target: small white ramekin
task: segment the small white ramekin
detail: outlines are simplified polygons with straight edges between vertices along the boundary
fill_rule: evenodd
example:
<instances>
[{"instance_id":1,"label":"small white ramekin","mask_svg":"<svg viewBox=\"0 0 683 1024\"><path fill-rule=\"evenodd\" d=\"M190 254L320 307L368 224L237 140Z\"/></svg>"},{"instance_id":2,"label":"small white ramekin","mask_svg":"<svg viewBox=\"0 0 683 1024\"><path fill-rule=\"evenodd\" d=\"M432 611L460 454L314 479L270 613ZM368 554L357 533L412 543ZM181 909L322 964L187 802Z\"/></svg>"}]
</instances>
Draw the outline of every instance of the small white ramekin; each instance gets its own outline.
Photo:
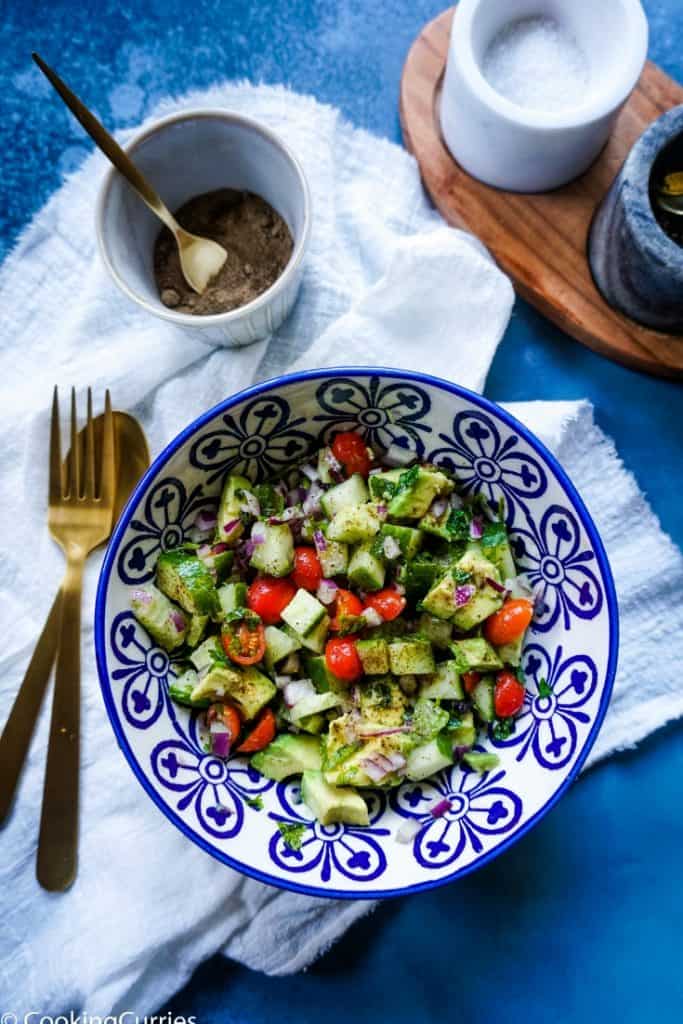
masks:
<instances>
[{"instance_id":1,"label":"small white ramekin","mask_svg":"<svg viewBox=\"0 0 683 1024\"><path fill-rule=\"evenodd\" d=\"M494 187L521 192L539 192L557 188L585 171L605 145L618 112L636 84L644 66L648 42L648 24L640 0L482 0L459 0L455 10L440 109L441 132L453 156L468 173ZM593 80L585 95L577 96L576 105L556 112L542 112L524 108L505 98L488 83L482 71L483 57L497 33L512 21L535 16L551 17L567 28L586 56ZM534 67L529 67L529 74L533 79Z\"/></svg>"},{"instance_id":2,"label":"small white ramekin","mask_svg":"<svg viewBox=\"0 0 683 1024\"><path fill-rule=\"evenodd\" d=\"M161 303L153 275L153 248L162 225L117 171L112 168L103 182L97 206L96 225L102 258L117 285L127 296L155 316L193 330L208 344L232 347L245 346L271 335L288 315L296 299L302 277L304 255L310 233L311 207L309 187L297 158L275 134L252 119L219 109L196 109L167 116L137 134L125 148L173 212L193 196L225 187L255 192L269 202L287 223L294 240L294 249L285 270L272 286L250 303L229 312L203 316L179 313Z\"/></svg>"}]
</instances>

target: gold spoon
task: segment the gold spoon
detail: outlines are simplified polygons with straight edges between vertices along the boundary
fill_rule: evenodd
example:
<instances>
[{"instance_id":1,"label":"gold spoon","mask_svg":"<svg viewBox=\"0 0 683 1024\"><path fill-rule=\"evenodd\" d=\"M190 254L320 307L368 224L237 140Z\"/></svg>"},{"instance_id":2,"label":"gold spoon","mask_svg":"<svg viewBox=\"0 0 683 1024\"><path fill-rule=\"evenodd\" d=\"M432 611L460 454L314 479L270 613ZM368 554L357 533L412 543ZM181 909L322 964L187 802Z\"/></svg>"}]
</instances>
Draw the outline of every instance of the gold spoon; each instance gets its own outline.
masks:
<instances>
[{"instance_id":1,"label":"gold spoon","mask_svg":"<svg viewBox=\"0 0 683 1024\"><path fill-rule=\"evenodd\" d=\"M24 763L48 681L55 659L61 609L61 587L55 598L0 739L0 826L4 823L11 807L20 773ZM146 438L138 422L127 413L114 412L115 461L116 485L112 523L113 528L134 487L151 462ZM102 451L103 414L94 419L95 451ZM83 452L85 429L79 433L79 443Z\"/></svg>"},{"instance_id":2,"label":"gold spoon","mask_svg":"<svg viewBox=\"0 0 683 1024\"><path fill-rule=\"evenodd\" d=\"M182 272L187 282L193 290L200 294L204 292L209 282L221 269L227 258L227 251L215 241L189 233L180 226L152 186L126 153L97 119L51 68L34 52L32 58L86 131L111 162L128 181L153 213L167 226L174 236L178 247Z\"/></svg>"},{"instance_id":3,"label":"gold spoon","mask_svg":"<svg viewBox=\"0 0 683 1024\"><path fill-rule=\"evenodd\" d=\"M667 175L659 184L657 190L657 201L660 207L667 212L676 216L683 216L683 172L675 172Z\"/></svg>"}]
</instances>

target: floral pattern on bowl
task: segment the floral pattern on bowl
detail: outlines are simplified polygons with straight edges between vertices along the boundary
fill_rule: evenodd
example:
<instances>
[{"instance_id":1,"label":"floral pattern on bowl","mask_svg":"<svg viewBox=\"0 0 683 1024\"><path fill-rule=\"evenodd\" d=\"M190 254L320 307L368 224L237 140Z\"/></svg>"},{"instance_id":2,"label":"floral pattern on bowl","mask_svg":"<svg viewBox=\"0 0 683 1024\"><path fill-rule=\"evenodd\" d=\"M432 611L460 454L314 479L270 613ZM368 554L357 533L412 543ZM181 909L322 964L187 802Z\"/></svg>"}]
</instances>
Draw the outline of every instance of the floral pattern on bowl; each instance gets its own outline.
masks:
<instances>
[{"instance_id":1,"label":"floral pattern on bowl","mask_svg":"<svg viewBox=\"0 0 683 1024\"><path fill-rule=\"evenodd\" d=\"M523 426L491 402L445 381L404 370L348 369L310 371L267 382L234 396L196 421L158 458L140 483L112 537L100 577L95 622L97 659L103 695L115 733L135 775L166 816L192 840L223 862L251 876L280 887L323 896L358 898L390 896L443 884L483 864L527 831L557 800L577 774L592 745L609 702L616 666L618 619L613 580L602 544L586 509L556 460ZM241 756L223 762L205 751L195 714L174 704L167 695L177 661L156 646L129 611L132 588L152 576L158 552L178 544L187 535L199 510L215 501L226 473L239 472L259 480L281 472L337 430L358 429L379 449L394 445L454 470L468 492L482 494L493 508L503 504L519 564L544 591L541 611L531 628L523 656L528 691L517 728L508 739L484 738L484 748L498 752L501 766L482 776L455 766L422 783L406 783L390 793L370 796L370 827L320 826L301 802L297 779L275 784L257 774ZM415 822L410 842L399 841L407 818ZM447 799L447 812L435 819L430 808ZM288 828L299 836L294 849L284 839Z\"/></svg>"}]
</instances>

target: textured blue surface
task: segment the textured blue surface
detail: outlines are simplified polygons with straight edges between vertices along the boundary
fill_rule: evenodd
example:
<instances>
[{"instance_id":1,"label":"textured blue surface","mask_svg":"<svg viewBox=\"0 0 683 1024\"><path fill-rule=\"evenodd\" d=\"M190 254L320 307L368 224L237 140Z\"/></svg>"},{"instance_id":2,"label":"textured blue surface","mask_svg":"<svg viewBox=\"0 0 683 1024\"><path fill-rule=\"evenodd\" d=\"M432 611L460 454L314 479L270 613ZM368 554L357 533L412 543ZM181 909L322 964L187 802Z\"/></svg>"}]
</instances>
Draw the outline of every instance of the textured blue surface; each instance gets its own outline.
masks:
<instances>
[{"instance_id":1,"label":"textured blue surface","mask_svg":"<svg viewBox=\"0 0 683 1024\"><path fill-rule=\"evenodd\" d=\"M224 1021L257 1024L271 1020L353 1022L475 1020L557 1024L576 1020L676 1024L683 1018L683 977L680 970L683 897L679 871L683 837L679 780L683 775L683 728L676 724L647 741L638 752L615 757L583 778L539 827L499 860L453 886L386 905L355 929L307 974L290 979L266 979L214 958L170 1004L177 1013L195 1014L200 1024ZM403 57L422 24L441 10L438 0L338 0L260 0L249 5L232 0L141 0L137 3L106 0L91 6L91 18L75 0L0 0L2 26L0 140L3 162L0 209L0 254L7 251L30 216L59 184L61 173L76 167L90 147L29 62L31 48L52 62L111 126L135 124L161 96L233 77L286 83L339 106L352 121L398 141L397 93ZM520 301L490 375L486 394L495 399L588 397L595 403L598 422L615 439L626 464L638 477L666 529L683 544L680 478L683 425L681 386L648 378L609 363L570 340ZM645 0L652 31L651 55L670 73L683 79L681 0ZM658 671L679 671L664 660Z\"/></svg>"}]
</instances>

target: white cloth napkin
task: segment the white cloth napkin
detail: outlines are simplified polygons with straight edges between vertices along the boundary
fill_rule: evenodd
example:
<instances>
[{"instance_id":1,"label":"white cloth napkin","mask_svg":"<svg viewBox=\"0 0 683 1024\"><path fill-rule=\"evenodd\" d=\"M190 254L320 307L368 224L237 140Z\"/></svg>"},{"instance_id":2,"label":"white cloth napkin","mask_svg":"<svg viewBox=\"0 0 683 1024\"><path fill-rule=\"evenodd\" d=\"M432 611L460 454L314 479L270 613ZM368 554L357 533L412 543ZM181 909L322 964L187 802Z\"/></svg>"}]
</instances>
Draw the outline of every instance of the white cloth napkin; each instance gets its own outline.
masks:
<instances>
[{"instance_id":1,"label":"white cloth napkin","mask_svg":"<svg viewBox=\"0 0 683 1024\"><path fill-rule=\"evenodd\" d=\"M3 484L0 500L0 629L4 640L0 668L0 708L9 709L62 572L62 559L44 528L48 408L52 384L94 385L101 401L104 385L111 387L117 406L132 411L143 423L154 453L195 415L254 380L296 367L356 363L420 368L480 390L513 306L513 289L475 240L443 226L422 193L416 165L401 148L349 127L335 110L280 88L227 85L162 108L199 105L231 107L260 119L282 134L303 160L313 190L315 219L303 290L294 314L271 341L240 350L209 350L193 336L144 314L119 294L98 262L93 231L93 204L106 163L99 155L92 156L39 213L0 272L0 309L5 314L0 344L0 466ZM161 816L137 784L115 744L98 690L93 653L92 613L99 561L89 563L85 593L83 644L82 820L79 877L68 895L46 895L33 876L49 715L40 722L12 816L4 831L0 879L0 990L4 1011L150 1012L181 986L201 960L218 950L255 969L281 975L303 968L370 907L368 903L334 902L279 892L233 873L191 844ZM634 742L683 710L683 692L674 688L674 674L656 670L665 612L667 664L683 661L682 562L606 437L595 427L588 403L526 403L512 409L554 449L582 493L603 535L616 577L622 612L621 662L614 699L592 759Z\"/></svg>"}]
</instances>

